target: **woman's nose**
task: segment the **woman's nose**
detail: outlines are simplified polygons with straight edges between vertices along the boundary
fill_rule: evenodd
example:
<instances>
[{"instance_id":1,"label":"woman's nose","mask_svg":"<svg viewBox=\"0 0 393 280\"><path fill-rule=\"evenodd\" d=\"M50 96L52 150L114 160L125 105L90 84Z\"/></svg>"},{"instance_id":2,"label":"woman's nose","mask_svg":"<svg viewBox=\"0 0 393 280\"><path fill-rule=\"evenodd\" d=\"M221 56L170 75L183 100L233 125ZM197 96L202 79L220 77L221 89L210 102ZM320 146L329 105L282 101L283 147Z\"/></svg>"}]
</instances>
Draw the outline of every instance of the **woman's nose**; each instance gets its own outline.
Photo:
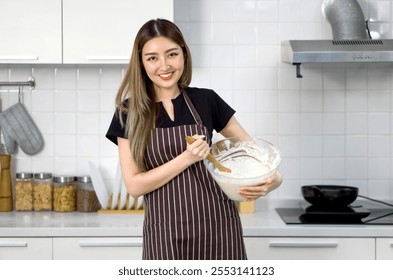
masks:
<instances>
[{"instance_id":1,"label":"woman's nose","mask_svg":"<svg viewBox=\"0 0 393 280\"><path fill-rule=\"evenodd\" d=\"M161 63L160 68L163 70L167 70L169 67L170 69L170 67L167 60L164 58L165 59L161 59Z\"/></svg>"}]
</instances>

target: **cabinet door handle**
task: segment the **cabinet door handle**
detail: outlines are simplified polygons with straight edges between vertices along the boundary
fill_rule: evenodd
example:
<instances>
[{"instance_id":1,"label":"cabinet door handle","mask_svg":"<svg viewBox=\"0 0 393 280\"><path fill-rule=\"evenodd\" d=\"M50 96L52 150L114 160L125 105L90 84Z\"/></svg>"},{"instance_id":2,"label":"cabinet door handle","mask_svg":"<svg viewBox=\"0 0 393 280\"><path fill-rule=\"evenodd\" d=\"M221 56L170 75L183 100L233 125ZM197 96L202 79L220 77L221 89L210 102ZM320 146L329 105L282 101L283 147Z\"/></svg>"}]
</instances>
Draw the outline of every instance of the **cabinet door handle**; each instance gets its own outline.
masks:
<instances>
[{"instance_id":1,"label":"cabinet door handle","mask_svg":"<svg viewBox=\"0 0 393 280\"><path fill-rule=\"evenodd\" d=\"M27 242L0 242L0 247L27 247Z\"/></svg>"},{"instance_id":2,"label":"cabinet door handle","mask_svg":"<svg viewBox=\"0 0 393 280\"><path fill-rule=\"evenodd\" d=\"M128 62L130 58L125 56L86 56L86 59L89 61L116 61L123 60Z\"/></svg>"},{"instance_id":3,"label":"cabinet door handle","mask_svg":"<svg viewBox=\"0 0 393 280\"><path fill-rule=\"evenodd\" d=\"M90 241L92 242L86 241L82 241L78 243L80 247L140 247L142 246L142 242L138 241L133 241L135 242L129 241L117 241L113 242L107 241L102 242L96 241Z\"/></svg>"},{"instance_id":4,"label":"cabinet door handle","mask_svg":"<svg viewBox=\"0 0 393 280\"><path fill-rule=\"evenodd\" d=\"M0 56L0 60L15 60L13 61L22 60L37 60L40 58L37 56L33 55L31 56Z\"/></svg>"},{"instance_id":5,"label":"cabinet door handle","mask_svg":"<svg viewBox=\"0 0 393 280\"><path fill-rule=\"evenodd\" d=\"M275 248L334 248L338 247L338 243L334 242L271 242L269 245L270 247Z\"/></svg>"}]
</instances>

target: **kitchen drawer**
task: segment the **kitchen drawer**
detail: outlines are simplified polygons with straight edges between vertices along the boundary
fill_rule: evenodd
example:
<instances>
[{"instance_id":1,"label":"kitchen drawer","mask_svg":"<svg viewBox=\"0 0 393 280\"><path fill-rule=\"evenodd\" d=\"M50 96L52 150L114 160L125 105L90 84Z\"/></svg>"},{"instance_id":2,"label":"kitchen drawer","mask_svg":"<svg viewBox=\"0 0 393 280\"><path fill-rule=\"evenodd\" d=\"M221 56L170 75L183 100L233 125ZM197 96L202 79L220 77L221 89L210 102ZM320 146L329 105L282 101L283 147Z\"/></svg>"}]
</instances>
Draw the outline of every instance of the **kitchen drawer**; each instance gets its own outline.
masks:
<instances>
[{"instance_id":1,"label":"kitchen drawer","mask_svg":"<svg viewBox=\"0 0 393 280\"><path fill-rule=\"evenodd\" d=\"M72 259L89 260L107 260L111 259L134 260L142 259L142 238L130 238L124 237L115 238L106 237L102 238L53 238L53 259L72 260Z\"/></svg>"},{"instance_id":2,"label":"kitchen drawer","mask_svg":"<svg viewBox=\"0 0 393 280\"><path fill-rule=\"evenodd\" d=\"M375 238L253 238L249 237L245 239L248 256L249 259L289 260L293 260L297 259L302 260L306 260L310 259L321 260L325 259L330 260L342 260L347 259L354 260L358 259L365 260L375 259Z\"/></svg>"},{"instance_id":3,"label":"kitchen drawer","mask_svg":"<svg viewBox=\"0 0 393 280\"><path fill-rule=\"evenodd\" d=\"M377 238L376 241L376 259L383 260L393 260L393 238Z\"/></svg>"},{"instance_id":4,"label":"kitchen drawer","mask_svg":"<svg viewBox=\"0 0 393 280\"><path fill-rule=\"evenodd\" d=\"M52 259L52 238L0 238L0 260L31 260L35 259L38 260L48 260Z\"/></svg>"}]
</instances>

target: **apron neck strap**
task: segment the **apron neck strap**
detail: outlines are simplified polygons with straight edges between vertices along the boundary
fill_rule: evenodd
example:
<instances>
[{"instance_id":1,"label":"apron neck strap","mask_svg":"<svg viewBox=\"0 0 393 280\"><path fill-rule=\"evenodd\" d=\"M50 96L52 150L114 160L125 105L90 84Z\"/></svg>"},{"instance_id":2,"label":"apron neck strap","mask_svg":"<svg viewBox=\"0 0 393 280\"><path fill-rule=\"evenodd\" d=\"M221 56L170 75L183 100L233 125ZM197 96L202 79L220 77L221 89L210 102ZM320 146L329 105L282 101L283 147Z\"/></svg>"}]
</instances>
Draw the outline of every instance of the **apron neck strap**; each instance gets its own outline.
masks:
<instances>
[{"instance_id":1,"label":"apron neck strap","mask_svg":"<svg viewBox=\"0 0 393 280\"><path fill-rule=\"evenodd\" d=\"M182 92L186 103L193 117L197 124L202 125L203 125L201 118L197 111L193 105L185 90L182 91Z\"/></svg>"}]
</instances>

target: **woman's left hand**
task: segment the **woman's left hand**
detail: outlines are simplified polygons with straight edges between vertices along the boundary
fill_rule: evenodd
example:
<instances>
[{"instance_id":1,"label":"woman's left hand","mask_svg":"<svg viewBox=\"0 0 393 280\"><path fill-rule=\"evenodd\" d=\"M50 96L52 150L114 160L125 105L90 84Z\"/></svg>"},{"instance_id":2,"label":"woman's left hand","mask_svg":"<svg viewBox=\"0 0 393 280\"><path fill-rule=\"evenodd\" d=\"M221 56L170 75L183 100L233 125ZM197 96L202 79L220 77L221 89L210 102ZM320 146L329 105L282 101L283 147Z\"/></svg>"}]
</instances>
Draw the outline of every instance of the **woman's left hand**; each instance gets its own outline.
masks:
<instances>
[{"instance_id":1,"label":"woman's left hand","mask_svg":"<svg viewBox=\"0 0 393 280\"><path fill-rule=\"evenodd\" d=\"M266 196L267 194L275 189L281 185L282 181L282 177L281 173L277 170L274 175L273 175L265 180L261 185L253 186L245 186L238 189L238 193L244 197L246 202L247 201L252 201L257 199L261 197L262 196Z\"/></svg>"}]
</instances>

